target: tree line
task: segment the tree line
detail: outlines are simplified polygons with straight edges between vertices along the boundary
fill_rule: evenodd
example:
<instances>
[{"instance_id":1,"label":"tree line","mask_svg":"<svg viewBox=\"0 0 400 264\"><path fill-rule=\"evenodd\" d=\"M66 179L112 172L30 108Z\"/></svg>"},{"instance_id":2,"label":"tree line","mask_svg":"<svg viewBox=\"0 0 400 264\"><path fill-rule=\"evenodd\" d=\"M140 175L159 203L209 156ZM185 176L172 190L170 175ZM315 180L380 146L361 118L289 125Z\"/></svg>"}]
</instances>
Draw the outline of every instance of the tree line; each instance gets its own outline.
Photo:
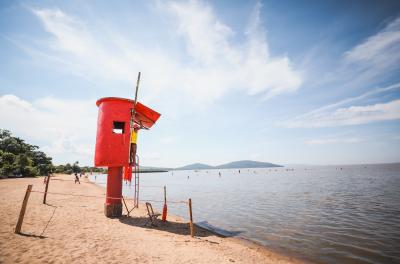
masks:
<instances>
[{"instance_id":1,"label":"tree line","mask_svg":"<svg viewBox=\"0 0 400 264\"><path fill-rule=\"evenodd\" d=\"M13 136L10 131L6 130L0 129L0 176L5 177L13 177L17 176L21 177L42 175L41 176L49 175L51 173L64 173L68 174L77 173L87 173L91 172L106 173L106 169L85 166L80 168L78 160L72 164L54 166L52 162L52 158L48 156L43 152L38 150L38 146L33 145L26 143L23 139Z\"/></svg>"},{"instance_id":2,"label":"tree line","mask_svg":"<svg viewBox=\"0 0 400 264\"><path fill-rule=\"evenodd\" d=\"M107 169L103 168L99 168L86 166L80 167L78 161L77 161L71 165L72 164L68 163L64 165L60 165L54 166L54 168L53 172L56 173L72 174L73 173L89 173L93 172L98 173L107 173Z\"/></svg>"}]
</instances>

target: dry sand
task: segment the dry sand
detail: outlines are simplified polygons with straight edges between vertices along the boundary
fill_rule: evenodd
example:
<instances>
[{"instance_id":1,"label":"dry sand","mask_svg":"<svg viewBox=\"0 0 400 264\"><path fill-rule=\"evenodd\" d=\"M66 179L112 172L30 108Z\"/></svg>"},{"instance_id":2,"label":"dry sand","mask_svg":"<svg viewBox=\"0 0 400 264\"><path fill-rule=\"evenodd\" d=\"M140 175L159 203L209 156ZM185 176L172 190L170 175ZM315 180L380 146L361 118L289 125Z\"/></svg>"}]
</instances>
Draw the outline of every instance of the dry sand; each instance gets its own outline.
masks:
<instances>
[{"instance_id":1,"label":"dry sand","mask_svg":"<svg viewBox=\"0 0 400 264\"><path fill-rule=\"evenodd\" d=\"M193 238L189 235L188 224L177 217L169 216L166 224L159 222L158 227L145 227L146 213L144 208L136 209L131 213L131 217L123 217L119 219L110 219L105 217L103 213L104 198L95 198L57 195L49 194L47 198L47 204L42 204L43 194L31 192L22 228L22 235L14 234L14 230L26 189L28 184L33 184L33 191L44 191L43 178L36 178L6 179L0 180L0 263L208 263L299 263L298 260L269 251L263 247L234 238L223 238L204 230L197 229L197 236ZM49 192L56 192L73 194L98 196L105 195L105 189L87 181L82 176L81 184L74 184L73 176L67 175L57 175L50 181Z\"/></svg>"}]
</instances>

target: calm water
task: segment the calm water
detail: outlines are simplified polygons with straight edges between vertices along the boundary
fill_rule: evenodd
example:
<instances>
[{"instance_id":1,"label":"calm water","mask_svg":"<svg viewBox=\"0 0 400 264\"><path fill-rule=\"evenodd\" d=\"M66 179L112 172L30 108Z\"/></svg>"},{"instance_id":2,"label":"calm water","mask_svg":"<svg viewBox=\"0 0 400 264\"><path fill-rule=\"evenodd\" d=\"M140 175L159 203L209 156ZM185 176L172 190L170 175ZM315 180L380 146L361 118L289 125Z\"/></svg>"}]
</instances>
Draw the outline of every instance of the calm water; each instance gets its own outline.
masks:
<instances>
[{"instance_id":1,"label":"calm water","mask_svg":"<svg viewBox=\"0 0 400 264\"><path fill-rule=\"evenodd\" d=\"M163 173L141 174L141 199L163 200L163 189L157 186L167 185L167 195L169 200L186 200L190 197L193 201L194 221L211 228L216 227L228 233L256 241L272 249L303 257L312 261L327 263L400 263L400 164L382 165L303 167L268 169L241 169L240 175L238 170L178 171ZM186 206L169 204L167 212L187 218L188 210ZM133 187L124 185L124 195L133 194ZM98 175L97 183L103 183L107 180L104 175ZM162 204L153 203L160 211Z\"/></svg>"}]
</instances>

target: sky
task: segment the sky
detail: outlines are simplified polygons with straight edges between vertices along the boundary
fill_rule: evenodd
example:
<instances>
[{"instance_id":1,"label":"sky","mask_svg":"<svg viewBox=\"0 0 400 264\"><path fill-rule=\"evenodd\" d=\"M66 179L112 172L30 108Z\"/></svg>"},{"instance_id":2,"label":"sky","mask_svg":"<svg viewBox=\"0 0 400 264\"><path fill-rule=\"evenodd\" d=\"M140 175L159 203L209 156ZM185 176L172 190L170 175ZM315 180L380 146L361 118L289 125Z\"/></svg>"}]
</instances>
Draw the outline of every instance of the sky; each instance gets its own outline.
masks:
<instances>
[{"instance_id":1,"label":"sky","mask_svg":"<svg viewBox=\"0 0 400 264\"><path fill-rule=\"evenodd\" d=\"M151 130L138 132L138 151L142 165L152 166L175 167L197 162L215 165L237 160L253 160L284 164L308 164L313 165L400 162L400 1L141 1L6 1L0 1L0 128L5 129L33 144L52 157L55 164L78 161L83 165L93 165L97 118L96 100L107 96L133 98L138 71L142 74L138 97L141 102L162 114Z\"/></svg>"}]
</instances>

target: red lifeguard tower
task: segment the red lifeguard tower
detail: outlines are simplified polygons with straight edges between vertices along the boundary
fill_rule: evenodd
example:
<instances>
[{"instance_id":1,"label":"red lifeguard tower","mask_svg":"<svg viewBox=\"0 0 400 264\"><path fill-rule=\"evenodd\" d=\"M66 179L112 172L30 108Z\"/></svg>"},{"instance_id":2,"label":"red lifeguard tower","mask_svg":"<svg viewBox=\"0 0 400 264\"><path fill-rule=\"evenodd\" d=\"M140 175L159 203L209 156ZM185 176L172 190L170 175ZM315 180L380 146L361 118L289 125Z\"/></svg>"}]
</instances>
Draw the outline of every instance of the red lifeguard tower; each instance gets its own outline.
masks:
<instances>
[{"instance_id":1,"label":"red lifeguard tower","mask_svg":"<svg viewBox=\"0 0 400 264\"><path fill-rule=\"evenodd\" d=\"M104 212L107 217L120 217L122 214L122 205L121 201L122 195L122 181L123 167L135 166L130 159L131 134L134 124L137 129L150 129L159 118L160 114L135 100L113 97L100 98L96 103L98 107L98 117L96 143L94 162L96 167L108 167L106 194L106 200L104 208Z\"/></svg>"}]
</instances>

